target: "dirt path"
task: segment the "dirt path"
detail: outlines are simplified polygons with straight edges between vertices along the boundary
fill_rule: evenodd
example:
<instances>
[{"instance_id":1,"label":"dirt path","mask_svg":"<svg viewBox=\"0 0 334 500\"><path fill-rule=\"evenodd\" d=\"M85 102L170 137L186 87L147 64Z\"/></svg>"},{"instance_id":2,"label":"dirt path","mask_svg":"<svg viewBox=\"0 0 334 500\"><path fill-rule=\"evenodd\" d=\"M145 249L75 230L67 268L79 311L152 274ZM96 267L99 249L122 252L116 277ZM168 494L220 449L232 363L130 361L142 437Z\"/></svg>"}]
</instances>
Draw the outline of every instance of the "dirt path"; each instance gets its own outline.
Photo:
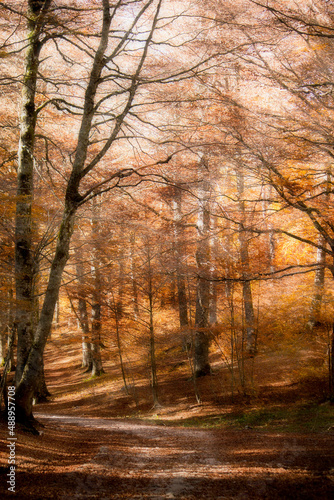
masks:
<instances>
[{"instance_id":1,"label":"dirt path","mask_svg":"<svg viewBox=\"0 0 334 500\"><path fill-rule=\"evenodd\" d=\"M334 497L334 458L333 435L300 435L264 433L248 429L242 431L206 430L148 425L131 420L120 420L37 414L38 419L46 425L42 436L19 435L17 447L17 492L14 498L102 499L206 499L210 500L229 499L325 499Z\"/></svg>"}]
</instances>

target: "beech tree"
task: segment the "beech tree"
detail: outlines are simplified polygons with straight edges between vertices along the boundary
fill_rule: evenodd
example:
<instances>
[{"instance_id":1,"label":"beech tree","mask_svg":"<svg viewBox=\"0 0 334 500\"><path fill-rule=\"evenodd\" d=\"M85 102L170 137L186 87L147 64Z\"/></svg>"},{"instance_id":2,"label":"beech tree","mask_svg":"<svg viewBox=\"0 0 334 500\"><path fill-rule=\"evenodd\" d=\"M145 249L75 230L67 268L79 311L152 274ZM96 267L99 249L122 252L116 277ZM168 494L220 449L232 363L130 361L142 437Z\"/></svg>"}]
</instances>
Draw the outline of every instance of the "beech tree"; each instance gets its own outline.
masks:
<instances>
[{"instance_id":1,"label":"beech tree","mask_svg":"<svg viewBox=\"0 0 334 500\"><path fill-rule=\"evenodd\" d=\"M82 263L79 259L76 264L77 284L77 292L78 298L77 313L75 310L82 332L82 368L85 368L88 373L92 370L92 356L90 338L90 334L87 303L86 297L87 295L87 287L85 287L85 282L83 278L84 273L84 269ZM71 297L71 301L73 300Z\"/></svg>"},{"instance_id":2,"label":"beech tree","mask_svg":"<svg viewBox=\"0 0 334 500\"><path fill-rule=\"evenodd\" d=\"M175 186L171 195L172 197L173 225L173 247L175 258L175 265L176 275L179 321L181 332L183 339L183 345L185 348L188 341L190 322L188 308L189 310L189 303L187 291L186 275L187 271L186 264L186 257L185 232L182 223L182 191L179 186Z\"/></svg>"},{"instance_id":3,"label":"beech tree","mask_svg":"<svg viewBox=\"0 0 334 500\"><path fill-rule=\"evenodd\" d=\"M210 268L211 264L210 245L210 186L203 171L208 168L203 157L199 170L199 175L203 177L199 184L197 228L198 232L196 255L196 259L198 274L196 292L195 333L194 337L194 373L196 377L204 376L210 374L209 351L210 340L209 323L210 291Z\"/></svg>"},{"instance_id":4,"label":"beech tree","mask_svg":"<svg viewBox=\"0 0 334 500\"><path fill-rule=\"evenodd\" d=\"M256 351L256 336L255 317L250 276L249 244L245 227L247 225L246 218L244 197L245 185L244 172L240 166L235 169L237 181L237 186L239 198L239 208L241 219L241 223L239 229L240 261L241 265L243 284L242 282L243 292L243 298L246 334L246 350L252 355L254 355Z\"/></svg>"},{"instance_id":5,"label":"beech tree","mask_svg":"<svg viewBox=\"0 0 334 500\"><path fill-rule=\"evenodd\" d=\"M145 178L145 171L131 166L119 167L110 154L111 149L121 139L126 142L129 136L136 136L135 123L143 123L138 110L141 98L147 109L150 103L144 102L148 87L191 77L208 59L197 57L176 70L167 68L152 70L155 57L150 48L164 45L164 21L161 0L144 0L133 3L122 0L113 5L107 0L89 3L83 8L79 0L69 4L50 0L28 0L23 12L27 22L26 51L20 122L21 130L20 136L16 222L16 287L18 343L18 360L16 401L18 419L27 422L32 419L32 402L41 368L44 349L50 330L63 272L68 259L76 214L80 207L99 193L142 182ZM77 141L73 152L68 145L69 158L63 177L64 198L62 215L42 306L35 332L32 325L33 279L36 273L32 237L33 176L37 137L44 146L44 152L49 161L51 149L54 143L45 133L37 133L38 118L49 112L52 108L66 121L72 124ZM48 86L58 91L63 84L51 76L50 63L44 62L43 51L53 57L55 49L56 59L68 67L80 56L84 62L77 68L78 83L84 74L87 84L72 99L54 91L38 105L36 101L38 83L42 77ZM19 3L2 2L1 7L20 16ZM169 25L178 19L176 15L168 18ZM88 29L86 21L93 16L94 21ZM181 47L188 41L183 37L182 42L174 45ZM42 76L48 63L49 76ZM89 36L92 43L89 47L84 37ZM146 71L146 60L151 71ZM111 162L114 168L107 168ZM169 40L165 46L172 45ZM162 163L169 159L164 157Z\"/></svg>"}]
</instances>

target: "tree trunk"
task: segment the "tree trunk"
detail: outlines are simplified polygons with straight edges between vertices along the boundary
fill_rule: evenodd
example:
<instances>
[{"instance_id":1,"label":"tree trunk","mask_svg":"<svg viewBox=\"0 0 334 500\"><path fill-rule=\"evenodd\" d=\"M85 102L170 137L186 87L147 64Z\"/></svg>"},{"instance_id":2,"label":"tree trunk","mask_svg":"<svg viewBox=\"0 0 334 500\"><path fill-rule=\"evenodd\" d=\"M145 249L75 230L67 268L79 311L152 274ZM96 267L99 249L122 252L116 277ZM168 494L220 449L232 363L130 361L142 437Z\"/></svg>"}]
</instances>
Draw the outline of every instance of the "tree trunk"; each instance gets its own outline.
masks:
<instances>
[{"instance_id":1,"label":"tree trunk","mask_svg":"<svg viewBox=\"0 0 334 500\"><path fill-rule=\"evenodd\" d=\"M11 333L14 332L13 347L17 338L17 330L15 325L14 316L14 294L12 286L13 285L12 276L10 282L10 287L8 293L9 297L8 318L8 325L7 329L8 333L8 339L7 344L9 349ZM10 350L9 371L13 371L16 370L14 354L14 347Z\"/></svg>"},{"instance_id":2,"label":"tree trunk","mask_svg":"<svg viewBox=\"0 0 334 500\"><path fill-rule=\"evenodd\" d=\"M212 222L211 227L212 234L209 239L210 251L210 279L211 279L209 287L209 318L208 316L209 325L215 325L217 322L217 301L218 297L217 282L214 280L216 268L215 269L218 243L218 239L216 235L216 230L217 222L216 218L211 217Z\"/></svg>"},{"instance_id":3,"label":"tree trunk","mask_svg":"<svg viewBox=\"0 0 334 500\"><path fill-rule=\"evenodd\" d=\"M135 264L134 260L135 250L135 235L133 232L130 236L130 268L132 287L132 298L134 314L135 319L137 319L139 315L138 291L137 283L136 281Z\"/></svg>"},{"instance_id":4,"label":"tree trunk","mask_svg":"<svg viewBox=\"0 0 334 500\"><path fill-rule=\"evenodd\" d=\"M0 410L1 412L2 396L4 400L5 407L7 407L6 386L7 380L7 376L10 370L11 359L14 346L15 337L16 329L15 325L13 325L8 337L8 348L4 362L2 374L0 377Z\"/></svg>"},{"instance_id":5,"label":"tree trunk","mask_svg":"<svg viewBox=\"0 0 334 500\"><path fill-rule=\"evenodd\" d=\"M17 347L16 384L18 384L22 376L23 372L33 340L33 327L32 323L33 305L33 284L35 272L32 245L32 217L34 152L36 120L35 107L35 100L40 51L41 47L40 36L40 22L38 18L41 8L36 9L37 2L30 0L28 4L27 27L27 46L25 60L25 69L22 92L22 101L20 119L20 136L18 154L17 189L15 229L15 269L16 303ZM50 2L46 1L43 9L47 9Z\"/></svg>"},{"instance_id":6,"label":"tree trunk","mask_svg":"<svg viewBox=\"0 0 334 500\"><path fill-rule=\"evenodd\" d=\"M151 372L151 383L153 402L153 406L156 407L160 406L158 395L158 386L157 371L155 349L155 341L154 322L153 299L152 267L151 266L151 253L150 248L148 242L147 251L148 279L148 287L149 309L149 322L150 348L149 352Z\"/></svg>"},{"instance_id":7,"label":"tree trunk","mask_svg":"<svg viewBox=\"0 0 334 500\"><path fill-rule=\"evenodd\" d=\"M92 207L92 234L94 242L94 247L92 253L92 272L94 283L94 287L92 297L92 305L91 336L91 344L92 366L92 376L99 376L104 373L102 363L100 346L101 342L101 285L100 262L98 244L98 239L100 231L99 224L100 224L99 217L99 207L97 204L97 199L94 197Z\"/></svg>"},{"instance_id":8,"label":"tree trunk","mask_svg":"<svg viewBox=\"0 0 334 500\"><path fill-rule=\"evenodd\" d=\"M36 403L40 403L48 401L48 399L51 395L51 394L47 388L47 387L45 379L44 364L44 360L42 356L42 364L40 370L39 379L37 382L37 388L34 399Z\"/></svg>"},{"instance_id":9,"label":"tree trunk","mask_svg":"<svg viewBox=\"0 0 334 500\"><path fill-rule=\"evenodd\" d=\"M86 336L82 336L82 362L81 367L85 369L86 373L92 371L92 357L91 346L89 342L87 342L87 340Z\"/></svg>"},{"instance_id":10,"label":"tree trunk","mask_svg":"<svg viewBox=\"0 0 334 500\"><path fill-rule=\"evenodd\" d=\"M323 234L320 233L318 239L319 247L317 251L317 263L318 267L315 273L314 286L314 294L311 303L309 320L306 328L308 332L312 333L314 328L320 321L321 308L324 290L325 278L326 254L325 250L327 242ZM332 180L332 174L331 169L329 166L326 176L326 200L329 206L331 202Z\"/></svg>"},{"instance_id":11,"label":"tree trunk","mask_svg":"<svg viewBox=\"0 0 334 500\"><path fill-rule=\"evenodd\" d=\"M257 348L256 341L255 318L253 304L251 285L250 281L243 281L243 294L244 310L246 329L246 349L248 353L252 355L256 354Z\"/></svg>"},{"instance_id":12,"label":"tree trunk","mask_svg":"<svg viewBox=\"0 0 334 500\"><path fill-rule=\"evenodd\" d=\"M267 231L266 238L266 249L268 264L269 269L271 273L275 273L275 246L276 248L275 239L275 235L272 224L270 220L270 210L268 209L272 195L272 186L271 185L267 186L263 186L263 191L264 193L262 205L263 215L263 224Z\"/></svg>"},{"instance_id":13,"label":"tree trunk","mask_svg":"<svg viewBox=\"0 0 334 500\"><path fill-rule=\"evenodd\" d=\"M333 325L331 343L329 347L329 399L333 404L334 402L334 323L333 321Z\"/></svg>"},{"instance_id":14,"label":"tree trunk","mask_svg":"<svg viewBox=\"0 0 334 500\"><path fill-rule=\"evenodd\" d=\"M153 406L155 407L159 406L158 391L158 386L157 371L155 351L155 336L154 332L153 311L153 305L152 296L151 293L149 297L150 307L149 305L150 313L150 353L151 375L151 382L153 402Z\"/></svg>"},{"instance_id":15,"label":"tree trunk","mask_svg":"<svg viewBox=\"0 0 334 500\"><path fill-rule=\"evenodd\" d=\"M198 278L196 303L195 324L194 347L194 373L196 377L204 376L210 374L211 370L209 362L209 349L208 320L209 298L208 283L202 279Z\"/></svg>"},{"instance_id":16,"label":"tree trunk","mask_svg":"<svg viewBox=\"0 0 334 500\"><path fill-rule=\"evenodd\" d=\"M244 229L244 225L246 221L245 204L243 200L244 190L244 176L240 166L240 168L235 170L237 178L237 183L239 198L239 207L242 218L239 233L240 257L243 281L243 293L244 311L246 331L246 350L250 355L254 355L257 350L257 340L255 324L255 317L253 303L251 284L249 279L250 275L250 267L247 235Z\"/></svg>"},{"instance_id":17,"label":"tree trunk","mask_svg":"<svg viewBox=\"0 0 334 500\"><path fill-rule=\"evenodd\" d=\"M36 392L34 396L34 401L37 403L46 402L51 395L47 388L45 379L44 364L44 360L42 357L42 364L40 369L39 378L37 384ZM38 324L39 318L39 290L38 286L39 282L39 268L37 272L37 263L36 265L36 270L34 279L33 292L34 298L32 319L33 331L35 331Z\"/></svg>"},{"instance_id":18,"label":"tree trunk","mask_svg":"<svg viewBox=\"0 0 334 500\"><path fill-rule=\"evenodd\" d=\"M315 272L314 285L314 292L311 303L310 308L309 319L306 327L308 332L312 333L315 327L319 323L321 311L322 300L324 291L325 277L325 268L326 254L323 248L318 248L317 253L317 263L318 267ZM326 245L326 242L322 235L320 235L319 240L319 244L323 247Z\"/></svg>"},{"instance_id":19,"label":"tree trunk","mask_svg":"<svg viewBox=\"0 0 334 500\"><path fill-rule=\"evenodd\" d=\"M100 346L101 342L101 305L99 302L95 302L92 306L92 318L91 335L92 337L90 346L91 346L92 369L91 376L99 376L104 373L101 356Z\"/></svg>"},{"instance_id":20,"label":"tree trunk","mask_svg":"<svg viewBox=\"0 0 334 500\"><path fill-rule=\"evenodd\" d=\"M120 256L119 261L119 269L118 290L118 299L116 305L118 318L121 318L123 314L123 304L124 284L124 261L122 257L123 256Z\"/></svg>"},{"instance_id":21,"label":"tree trunk","mask_svg":"<svg viewBox=\"0 0 334 500\"><path fill-rule=\"evenodd\" d=\"M80 327L82 331L82 368L85 368L88 373L92 370L92 359L91 346L89 341L90 337L89 324L87 308L87 302L86 302L84 286L85 285L83 275L84 272L81 260L81 253L79 249L78 253L78 261L76 264L76 272L78 285L79 289L78 306L78 311L77 315ZM79 243L79 247L80 249L80 241Z\"/></svg>"},{"instance_id":22,"label":"tree trunk","mask_svg":"<svg viewBox=\"0 0 334 500\"><path fill-rule=\"evenodd\" d=\"M89 341L90 334L89 329L89 325L87 307L87 303L84 297L79 297L78 302L78 310L79 320L83 335L82 336L82 368L85 368L88 373L92 370L92 358L91 345Z\"/></svg>"},{"instance_id":23,"label":"tree trunk","mask_svg":"<svg viewBox=\"0 0 334 500\"><path fill-rule=\"evenodd\" d=\"M181 205L182 201L181 196L181 190L176 187L174 190L172 203L173 213L173 226L174 248L177 292L177 298L182 344L183 349L185 350L190 341L189 336L188 300L187 299L186 273L184 261L185 260L184 249L184 234L181 222L182 222L182 214Z\"/></svg>"},{"instance_id":24,"label":"tree trunk","mask_svg":"<svg viewBox=\"0 0 334 500\"><path fill-rule=\"evenodd\" d=\"M6 354L7 338L7 334L6 336L7 330L7 326L5 329L2 324L1 326L0 339L0 366L4 366L3 365L5 361Z\"/></svg>"},{"instance_id":25,"label":"tree trunk","mask_svg":"<svg viewBox=\"0 0 334 500\"><path fill-rule=\"evenodd\" d=\"M20 381L17 385L16 396L16 412L17 420L28 424L32 417L32 412L33 398L38 386L41 371L43 364L43 353L48 336L51 328L55 306L57 300L63 272L69 256L70 241L72 236L76 209L76 205L67 200L61 225L59 232L55 254L50 271L49 279L42 308L33 343Z\"/></svg>"},{"instance_id":26,"label":"tree trunk","mask_svg":"<svg viewBox=\"0 0 334 500\"><path fill-rule=\"evenodd\" d=\"M276 248L275 235L273 230L271 224L269 224L269 228L270 230L268 240L268 244L269 248L268 252L269 256L269 262L270 272L273 273L275 272L275 256Z\"/></svg>"},{"instance_id":27,"label":"tree trunk","mask_svg":"<svg viewBox=\"0 0 334 500\"><path fill-rule=\"evenodd\" d=\"M17 388L16 395L17 404L16 409L18 419L30 418L32 414L32 400L37 387L39 377L34 378L37 370L38 375L42 365L41 352L39 352L38 361L30 362L35 368L30 372L34 374L26 380L27 374L28 359L34 350L32 317L34 304L33 285L35 270L32 247L32 225L33 179L35 132L36 124L35 101L41 43L41 32L43 25L43 17L50 7L51 0L46 0L42 3L35 0L29 0L27 12L27 44L22 93L22 102L20 118L20 136L18 154L17 189L15 228L15 272L16 304L17 352L16 381Z\"/></svg>"},{"instance_id":28,"label":"tree trunk","mask_svg":"<svg viewBox=\"0 0 334 500\"><path fill-rule=\"evenodd\" d=\"M197 225L198 231L198 235L196 257L198 277L197 279L196 300L195 325L194 346L194 371L195 377L199 377L207 375L211 373L211 368L209 362L209 319L210 297L210 244L209 240L210 222L210 209L209 205L210 189L209 183L204 179L200 186L198 200L199 198L199 208ZM203 176L207 175L203 167L201 174Z\"/></svg>"},{"instance_id":29,"label":"tree trunk","mask_svg":"<svg viewBox=\"0 0 334 500\"><path fill-rule=\"evenodd\" d=\"M58 296L58 299L56 303L55 309L54 322L54 328L57 329L59 328L60 320L60 301ZM50 333L50 338L51 336L51 331Z\"/></svg>"},{"instance_id":30,"label":"tree trunk","mask_svg":"<svg viewBox=\"0 0 334 500\"><path fill-rule=\"evenodd\" d=\"M123 353L121 340L120 335L119 313L119 309L120 299L116 303L113 295L113 308L115 316L115 321L116 337L119 357L122 376L123 381L125 390L127 395L129 395L129 391L127 383L125 370L123 358Z\"/></svg>"}]
</instances>

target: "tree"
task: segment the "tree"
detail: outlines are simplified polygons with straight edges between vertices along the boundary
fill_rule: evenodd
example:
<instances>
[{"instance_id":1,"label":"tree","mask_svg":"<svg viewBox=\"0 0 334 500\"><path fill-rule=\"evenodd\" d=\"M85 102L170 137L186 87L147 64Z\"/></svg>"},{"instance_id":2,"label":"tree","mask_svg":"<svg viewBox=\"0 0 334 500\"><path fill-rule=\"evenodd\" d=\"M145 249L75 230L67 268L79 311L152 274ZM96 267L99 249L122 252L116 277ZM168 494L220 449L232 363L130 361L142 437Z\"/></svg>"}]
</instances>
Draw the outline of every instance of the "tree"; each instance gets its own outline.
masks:
<instances>
[{"instance_id":1,"label":"tree","mask_svg":"<svg viewBox=\"0 0 334 500\"><path fill-rule=\"evenodd\" d=\"M317 249L317 268L315 272L314 283L314 291L310 306L309 317L307 325L307 329L312 333L315 327L320 324L321 308L324 290L325 280L325 273L326 255L323 249L326 245L326 243L321 235L319 243L321 247Z\"/></svg>"},{"instance_id":2,"label":"tree","mask_svg":"<svg viewBox=\"0 0 334 500\"><path fill-rule=\"evenodd\" d=\"M68 9L63 3L39 2L30 0L28 4L28 48L25 66L24 109L22 116L21 160L17 213L17 243L16 248L18 300L22 295L24 306L19 310L20 332L20 367L16 394L18 419L28 422L32 415L32 401L42 361L44 348L51 328L53 314L61 283L62 274L69 257L70 245L76 214L80 207L99 193L142 182L145 178L145 172L129 167L121 168L116 165L111 171L107 168L108 162L112 162L111 149L121 138L126 142L134 127L134 121L142 122L139 111L133 112L134 107L139 105L136 100L145 96L145 87L179 80L190 76L204 63L199 59L176 71L157 71L155 76L146 72L145 63L151 56L149 50L154 44L163 45L162 34L153 40L154 34L159 30L163 33L164 25L161 14L162 0L143 0L132 4L122 0L113 5L107 0L92 4L82 11L83 20L94 14L102 25L100 32L91 31L86 34L92 38L92 46L87 49L84 37L76 28L75 21L79 12L74 1ZM66 175L63 212L39 320L32 340L30 315L31 311L32 279L34 268L31 247L31 207L33 194L32 173L37 116L53 105L63 118L68 115L68 120L80 116L79 127L73 126L78 133L74 154L70 156L70 169ZM63 63L68 66L79 53L91 64L83 97L73 96L72 102L69 98L55 96L45 101L35 110L36 86L41 67L40 54L47 42L53 43ZM70 56L65 56L63 44L70 46ZM44 135L42 141L49 146L52 142ZM58 88L50 76L46 81ZM68 12L73 14L73 22L70 17ZM133 16L127 15L129 8ZM119 29L120 22L125 28Z\"/></svg>"},{"instance_id":3,"label":"tree","mask_svg":"<svg viewBox=\"0 0 334 500\"><path fill-rule=\"evenodd\" d=\"M249 354L254 355L256 352L256 335L255 318L251 285L250 276L249 244L247 239L247 235L245 230L246 220L244 193L245 188L244 183L245 181L242 167L238 166L235 170L237 181L237 186L239 198L239 208L241 220L239 231L240 259L242 274L243 299L246 334L246 349Z\"/></svg>"},{"instance_id":4,"label":"tree","mask_svg":"<svg viewBox=\"0 0 334 500\"><path fill-rule=\"evenodd\" d=\"M189 326L188 304L186 280L185 251L184 231L182 224L182 191L179 187L175 186L173 190L172 197L173 223L173 241L175 257L176 280L177 284L177 291L180 327L182 335L188 330Z\"/></svg>"},{"instance_id":5,"label":"tree","mask_svg":"<svg viewBox=\"0 0 334 500\"><path fill-rule=\"evenodd\" d=\"M86 295L87 291L85 285L83 277L84 272L82 262L78 261L76 265L76 270L78 285L77 289L78 291L78 313L77 311L78 318L82 332L82 368L85 368L88 373L92 370L92 356L90 340L90 335L88 315L87 306Z\"/></svg>"},{"instance_id":6,"label":"tree","mask_svg":"<svg viewBox=\"0 0 334 500\"><path fill-rule=\"evenodd\" d=\"M92 227L93 244L92 255L92 273L93 281L92 298L91 313L92 317L91 322L91 349L92 371L92 376L98 376L104 373L102 362L100 349L102 341L101 338L101 326L102 291L101 274L100 270L101 264L98 247L99 239L99 219L100 205L97 207L97 199L93 197L92 215L92 219L91 223Z\"/></svg>"},{"instance_id":7,"label":"tree","mask_svg":"<svg viewBox=\"0 0 334 500\"><path fill-rule=\"evenodd\" d=\"M43 45L41 39L46 15L49 11L51 2L39 2L29 1L28 6L28 37L30 44L28 48L26 62L26 74L23 93L23 112L21 118L21 136L19 153L18 192L16 227L16 251L17 301L22 298L24 306L18 313L18 333L22 354L19 352L20 365L17 377L18 384L16 393L18 418L24 420L32 417L32 400L42 360L43 351L51 326L54 308L56 303L63 270L67 262L70 242L74 226L75 214L80 205L91 196L91 189L83 195L78 194L80 183L90 172L98 161L104 157L115 139L130 108L139 84L138 79L157 20L159 7L141 58L132 79L124 107L117 119L112 132L96 156L85 166L90 141L89 137L97 109L94 103L101 80L102 69L109 63L105 55L108 45L109 31L112 18L109 1L103 1L103 23L99 44L94 57L84 100L83 111L76 152L70 177L67 185L62 222L60 227L55 254L52 264L43 306L32 347L31 314L32 280L34 273L31 251L31 210L33 190L32 182L33 158L36 120L35 107L35 95L40 53ZM110 176L110 181L115 180L117 182L133 173L132 169L123 169ZM110 62L125 42L132 30L131 27L109 57ZM139 17L144 13L152 2L147 2L143 7Z\"/></svg>"},{"instance_id":8,"label":"tree","mask_svg":"<svg viewBox=\"0 0 334 500\"><path fill-rule=\"evenodd\" d=\"M197 281L196 300L194 352L194 373L195 377L204 376L210 374L211 370L209 359L209 346L210 342L209 321L210 295L210 268L211 264L210 247L210 208L209 204L210 198L210 187L206 177L205 169L208 168L203 158L200 170L200 174L203 178L200 182L199 188L198 201L199 204L197 225L198 235L196 254L196 258L198 273Z\"/></svg>"},{"instance_id":9,"label":"tree","mask_svg":"<svg viewBox=\"0 0 334 500\"><path fill-rule=\"evenodd\" d=\"M22 104L20 120L20 139L18 153L17 192L15 234L15 265L16 287L16 324L18 335L16 379L17 385L21 379L23 372L33 340L33 323L34 293L33 286L34 278L37 272L32 247L32 230L33 178L36 119L35 99L41 50L43 46L43 28L45 24L46 15L50 9L51 0L44 2L29 0L27 7L27 44L25 64L25 71L22 89Z\"/></svg>"}]
</instances>

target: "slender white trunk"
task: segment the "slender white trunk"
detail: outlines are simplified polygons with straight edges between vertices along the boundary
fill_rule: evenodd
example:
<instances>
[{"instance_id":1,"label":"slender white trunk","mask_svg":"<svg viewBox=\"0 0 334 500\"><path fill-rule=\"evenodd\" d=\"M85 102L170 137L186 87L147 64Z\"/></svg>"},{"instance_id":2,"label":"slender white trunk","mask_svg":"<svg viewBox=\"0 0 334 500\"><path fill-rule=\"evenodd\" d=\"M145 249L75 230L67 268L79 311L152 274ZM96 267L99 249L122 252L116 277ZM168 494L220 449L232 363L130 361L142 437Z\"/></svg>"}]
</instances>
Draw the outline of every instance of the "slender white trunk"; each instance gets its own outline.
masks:
<instances>
[{"instance_id":1,"label":"slender white trunk","mask_svg":"<svg viewBox=\"0 0 334 500\"><path fill-rule=\"evenodd\" d=\"M100 226L100 206L96 197L93 199L92 210L92 235L93 239L92 264L93 288L92 299L91 322L91 340L92 370L92 376L99 376L104 373L101 355L101 333L102 329L101 316L102 301L101 292L101 278L100 267L101 263L98 245L99 245Z\"/></svg>"},{"instance_id":2,"label":"slender white trunk","mask_svg":"<svg viewBox=\"0 0 334 500\"><path fill-rule=\"evenodd\" d=\"M82 368L84 368L88 371L91 371L92 367L92 358L90 342L89 343L90 337L89 322L88 317L87 304L85 294L84 271L83 266L81 261L82 257L80 250L78 252L78 261L76 265L76 271L78 286L79 297L78 298L78 310L77 314L79 325L81 329L82 333Z\"/></svg>"},{"instance_id":3,"label":"slender white trunk","mask_svg":"<svg viewBox=\"0 0 334 500\"><path fill-rule=\"evenodd\" d=\"M200 173L204 178L200 185L198 196L199 204L197 224L198 234L196 256L198 278L197 279L196 301L195 324L194 347L194 371L195 377L204 376L210 374L211 370L209 360L209 318L210 296L210 245L209 241L210 235L210 208L209 204L210 192L210 187L208 182L205 178L207 174L204 163Z\"/></svg>"},{"instance_id":4,"label":"slender white trunk","mask_svg":"<svg viewBox=\"0 0 334 500\"><path fill-rule=\"evenodd\" d=\"M158 391L158 385L157 370L155 348L155 334L154 327L153 290L153 278L152 271L151 252L150 243L148 243L147 250L147 266L148 288L149 310L149 343L150 347L149 352L150 363L151 373L151 385L153 402L153 406L155 407L159 406Z\"/></svg>"},{"instance_id":5,"label":"slender white trunk","mask_svg":"<svg viewBox=\"0 0 334 500\"><path fill-rule=\"evenodd\" d=\"M136 281L135 260L135 235L133 232L130 236L130 272L132 287L132 298L134 315L135 319L137 319L139 315L138 291L137 283Z\"/></svg>"},{"instance_id":6,"label":"slender white trunk","mask_svg":"<svg viewBox=\"0 0 334 500\"><path fill-rule=\"evenodd\" d=\"M214 278L215 278L216 267L216 259L218 244L218 239L216 233L216 227L217 219L211 216L211 234L209 242L210 246L210 276L209 301L209 325L215 325L217 322L217 300L218 296L217 283Z\"/></svg>"},{"instance_id":7,"label":"slender white trunk","mask_svg":"<svg viewBox=\"0 0 334 500\"><path fill-rule=\"evenodd\" d=\"M317 269L315 273L314 282L314 287L313 296L311 301L310 308L309 317L307 325L307 331L312 332L316 325L319 323L320 319L322 302L324 290L325 278L325 270L326 254L324 248L318 248L317 253ZM326 243L324 238L320 234L319 239L319 245L325 247Z\"/></svg>"},{"instance_id":8,"label":"slender white trunk","mask_svg":"<svg viewBox=\"0 0 334 500\"><path fill-rule=\"evenodd\" d=\"M188 307L186 277L186 267L184 262L185 258L184 243L184 234L182 226L182 209L181 202L182 202L180 189L175 188L174 192L174 196L172 200L173 218L173 235L174 241L173 241L175 261L178 309L179 315L179 321L181 333L182 345L184 349L189 341L189 334L188 330L189 326Z\"/></svg>"},{"instance_id":9,"label":"slender white trunk","mask_svg":"<svg viewBox=\"0 0 334 500\"><path fill-rule=\"evenodd\" d=\"M255 316L253 304L252 290L251 285L250 276L249 245L247 232L243 229L246 221L245 203L243 199L244 193L244 176L241 167L235 170L237 179L237 183L239 198L239 207L242 219L241 220L239 231L240 258L243 281L243 295L244 311L246 331L246 349L249 354L254 355L257 349L257 344L255 320Z\"/></svg>"}]
</instances>

